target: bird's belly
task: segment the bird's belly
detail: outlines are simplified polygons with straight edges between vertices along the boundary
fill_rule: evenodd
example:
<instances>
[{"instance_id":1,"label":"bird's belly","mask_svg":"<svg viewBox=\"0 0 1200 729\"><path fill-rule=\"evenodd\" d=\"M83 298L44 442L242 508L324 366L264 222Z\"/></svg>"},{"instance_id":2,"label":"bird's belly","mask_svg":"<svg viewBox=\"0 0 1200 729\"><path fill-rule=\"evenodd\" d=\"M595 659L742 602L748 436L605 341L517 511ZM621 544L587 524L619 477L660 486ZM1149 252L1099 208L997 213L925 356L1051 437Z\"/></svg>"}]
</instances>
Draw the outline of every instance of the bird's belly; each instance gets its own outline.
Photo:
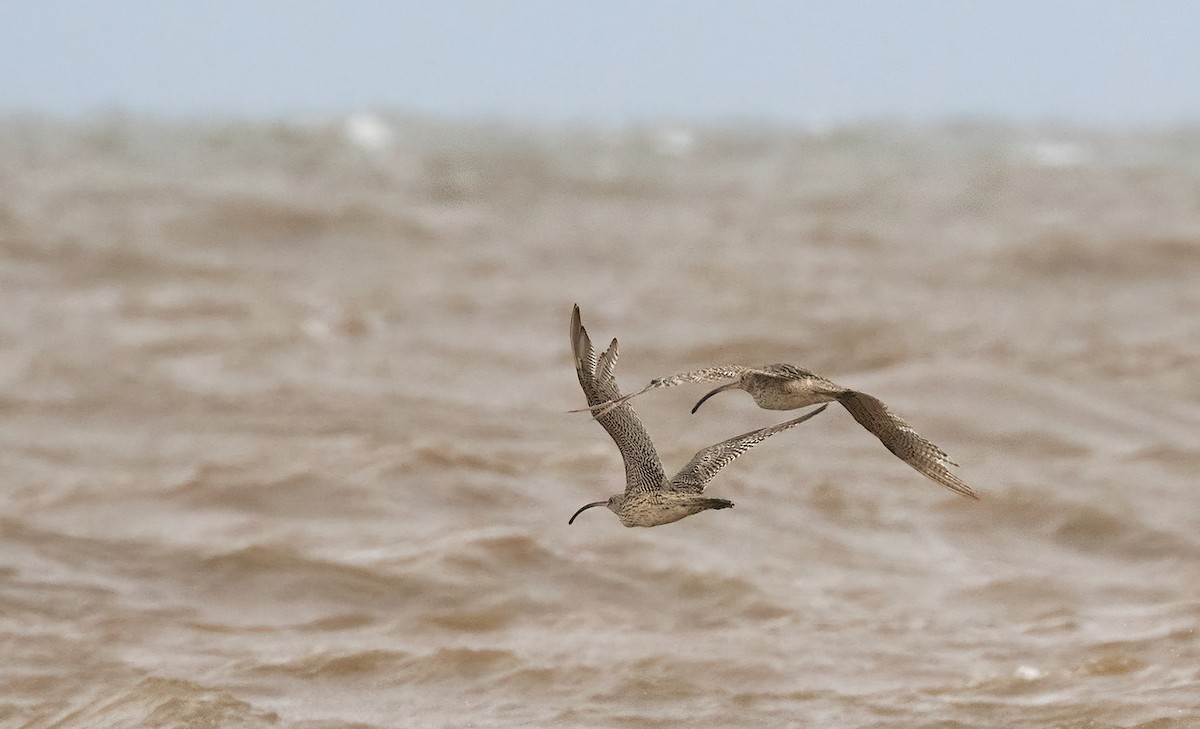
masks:
<instances>
[{"instance_id":1,"label":"bird's belly","mask_svg":"<svg viewBox=\"0 0 1200 729\"><path fill-rule=\"evenodd\" d=\"M701 510L697 505L669 498L661 498L666 495L659 493L657 499L653 497L635 500L627 500L618 516L625 527L651 527L675 522Z\"/></svg>"},{"instance_id":2,"label":"bird's belly","mask_svg":"<svg viewBox=\"0 0 1200 729\"><path fill-rule=\"evenodd\" d=\"M837 391L821 381L812 379L797 379L784 381L772 380L761 384L750 391L757 405L763 409L776 410L791 410L829 402L837 398Z\"/></svg>"},{"instance_id":3,"label":"bird's belly","mask_svg":"<svg viewBox=\"0 0 1200 729\"><path fill-rule=\"evenodd\" d=\"M779 390L760 393L755 397L756 404L763 409L776 410L789 410L801 408L829 401L829 396L809 391L796 392L790 391Z\"/></svg>"}]
</instances>

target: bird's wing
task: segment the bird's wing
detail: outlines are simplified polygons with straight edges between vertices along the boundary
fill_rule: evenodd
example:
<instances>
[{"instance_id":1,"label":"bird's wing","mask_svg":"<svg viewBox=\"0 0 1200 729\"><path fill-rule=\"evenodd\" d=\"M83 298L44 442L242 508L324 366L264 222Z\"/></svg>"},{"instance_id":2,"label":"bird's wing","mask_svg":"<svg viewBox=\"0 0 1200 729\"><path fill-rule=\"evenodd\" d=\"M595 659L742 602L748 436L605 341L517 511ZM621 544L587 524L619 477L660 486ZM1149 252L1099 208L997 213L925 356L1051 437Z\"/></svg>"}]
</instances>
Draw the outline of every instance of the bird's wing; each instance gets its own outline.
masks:
<instances>
[{"instance_id":1,"label":"bird's wing","mask_svg":"<svg viewBox=\"0 0 1200 729\"><path fill-rule=\"evenodd\" d=\"M640 419L629 405L619 405L597 419L615 442L623 458L626 475L626 493L657 490L663 487L665 477L661 463L653 443ZM608 349L597 358L588 334L581 324L579 308L575 305L571 321L571 338L578 379L589 404L594 405L618 399L622 396L613 375L618 356L618 343L614 338Z\"/></svg>"},{"instance_id":2,"label":"bird's wing","mask_svg":"<svg viewBox=\"0 0 1200 729\"><path fill-rule=\"evenodd\" d=\"M782 423L739 435L703 449L695 454L691 460L671 481L670 486L672 490L690 493L700 493L717 472L741 455L767 438L808 420L824 410L828 405L824 405L799 417Z\"/></svg>"},{"instance_id":3,"label":"bird's wing","mask_svg":"<svg viewBox=\"0 0 1200 729\"><path fill-rule=\"evenodd\" d=\"M949 470L948 466L958 466L944 451L920 435L906 422L894 413L880 400L864 393L846 390L838 399L859 424L878 437L885 447L916 470L934 481L964 496L979 499L974 491Z\"/></svg>"},{"instance_id":4,"label":"bird's wing","mask_svg":"<svg viewBox=\"0 0 1200 729\"><path fill-rule=\"evenodd\" d=\"M672 387L687 383L699 383L738 378L745 374L753 373L766 374L774 374L763 369L747 367L738 365L721 365L680 373L652 380L649 384L640 390L613 400L597 404L587 408L595 413L597 418L614 408L624 404L633 398L655 389Z\"/></svg>"}]
</instances>

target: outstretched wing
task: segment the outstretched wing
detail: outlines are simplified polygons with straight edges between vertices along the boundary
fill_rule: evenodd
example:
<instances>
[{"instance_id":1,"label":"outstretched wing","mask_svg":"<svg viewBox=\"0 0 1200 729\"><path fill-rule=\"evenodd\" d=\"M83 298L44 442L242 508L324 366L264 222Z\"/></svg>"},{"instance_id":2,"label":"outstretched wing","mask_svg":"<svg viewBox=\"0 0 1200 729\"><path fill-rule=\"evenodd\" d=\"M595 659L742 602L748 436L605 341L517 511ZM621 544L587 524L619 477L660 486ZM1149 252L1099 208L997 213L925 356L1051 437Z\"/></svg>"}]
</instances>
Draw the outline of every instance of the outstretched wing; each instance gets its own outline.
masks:
<instances>
[{"instance_id":1,"label":"outstretched wing","mask_svg":"<svg viewBox=\"0 0 1200 729\"><path fill-rule=\"evenodd\" d=\"M640 419L629 405L620 405L596 418L616 443L624 462L626 477L626 493L661 489L666 481L662 466L654 446ZM614 371L618 355L618 344L615 337L606 351L597 358L588 334L581 324L579 308L575 305L571 321L571 338L578 379L589 404L594 405L619 399L621 394L615 380Z\"/></svg>"},{"instance_id":2,"label":"outstretched wing","mask_svg":"<svg viewBox=\"0 0 1200 729\"><path fill-rule=\"evenodd\" d=\"M822 406L799 417L782 423L739 435L703 449L695 454L691 460L671 481L670 486L671 490L699 494L718 471L754 446L771 436L806 421L823 411L828 405Z\"/></svg>"},{"instance_id":3,"label":"outstretched wing","mask_svg":"<svg viewBox=\"0 0 1200 729\"><path fill-rule=\"evenodd\" d=\"M838 399L859 424L878 437L885 447L916 470L934 481L962 495L975 499L979 498L974 491L949 470L948 466L957 466L944 451L920 435L905 421L893 413L883 402L872 396L857 391L846 391Z\"/></svg>"},{"instance_id":4,"label":"outstretched wing","mask_svg":"<svg viewBox=\"0 0 1200 729\"><path fill-rule=\"evenodd\" d=\"M687 383L699 383L738 378L747 373L774 374L765 370L737 365L724 365L700 369L655 379L639 391L608 402L603 402L588 408L597 414L594 416L598 418L614 408L624 404L633 398L655 389L672 387Z\"/></svg>"}]
</instances>

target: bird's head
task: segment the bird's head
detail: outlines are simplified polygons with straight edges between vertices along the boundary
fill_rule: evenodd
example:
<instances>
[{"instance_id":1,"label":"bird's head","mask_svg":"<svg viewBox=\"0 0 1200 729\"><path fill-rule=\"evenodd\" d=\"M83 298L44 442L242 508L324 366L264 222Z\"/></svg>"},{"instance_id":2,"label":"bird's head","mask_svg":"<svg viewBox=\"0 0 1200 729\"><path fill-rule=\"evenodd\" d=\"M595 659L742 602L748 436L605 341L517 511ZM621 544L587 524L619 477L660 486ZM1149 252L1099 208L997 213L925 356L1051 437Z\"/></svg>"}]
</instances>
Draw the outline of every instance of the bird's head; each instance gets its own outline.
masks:
<instances>
[{"instance_id":1,"label":"bird's head","mask_svg":"<svg viewBox=\"0 0 1200 729\"><path fill-rule=\"evenodd\" d=\"M614 513L618 513L624 500L624 494L614 494L604 501L593 502L585 505L575 512L567 524L572 524L578 515L589 508L600 506L605 506Z\"/></svg>"}]
</instances>

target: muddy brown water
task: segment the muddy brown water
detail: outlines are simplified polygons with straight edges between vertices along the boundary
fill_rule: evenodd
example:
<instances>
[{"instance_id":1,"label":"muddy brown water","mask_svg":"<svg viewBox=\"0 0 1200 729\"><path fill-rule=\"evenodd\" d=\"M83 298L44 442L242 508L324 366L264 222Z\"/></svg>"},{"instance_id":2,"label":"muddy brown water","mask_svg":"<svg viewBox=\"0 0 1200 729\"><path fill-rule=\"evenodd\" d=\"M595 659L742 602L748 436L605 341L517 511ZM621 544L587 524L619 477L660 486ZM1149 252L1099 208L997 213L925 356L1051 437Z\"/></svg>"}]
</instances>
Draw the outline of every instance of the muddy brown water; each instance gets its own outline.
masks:
<instances>
[{"instance_id":1,"label":"muddy brown water","mask_svg":"<svg viewBox=\"0 0 1200 729\"><path fill-rule=\"evenodd\" d=\"M730 727L1200 727L1200 130L1110 132L992 125L866 126L811 132L776 129L554 129L385 119L392 136L355 142L338 123L182 123L116 117L70 122L14 117L0 122L0 725L16 727ZM958 461L981 502L960 498L909 470L837 407L745 454L707 487L738 506L651 530L625 529L604 509L566 525L573 510L622 488L619 454L598 425L566 411L584 404L570 361L567 320L576 301L595 341L621 338L618 379L627 391L663 374L714 364L791 362L882 398ZM671 472L715 440L796 415L758 410L744 393L723 393L689 416L704 385L651 393L634 402Z\"/></svg>"}]
</instances>

